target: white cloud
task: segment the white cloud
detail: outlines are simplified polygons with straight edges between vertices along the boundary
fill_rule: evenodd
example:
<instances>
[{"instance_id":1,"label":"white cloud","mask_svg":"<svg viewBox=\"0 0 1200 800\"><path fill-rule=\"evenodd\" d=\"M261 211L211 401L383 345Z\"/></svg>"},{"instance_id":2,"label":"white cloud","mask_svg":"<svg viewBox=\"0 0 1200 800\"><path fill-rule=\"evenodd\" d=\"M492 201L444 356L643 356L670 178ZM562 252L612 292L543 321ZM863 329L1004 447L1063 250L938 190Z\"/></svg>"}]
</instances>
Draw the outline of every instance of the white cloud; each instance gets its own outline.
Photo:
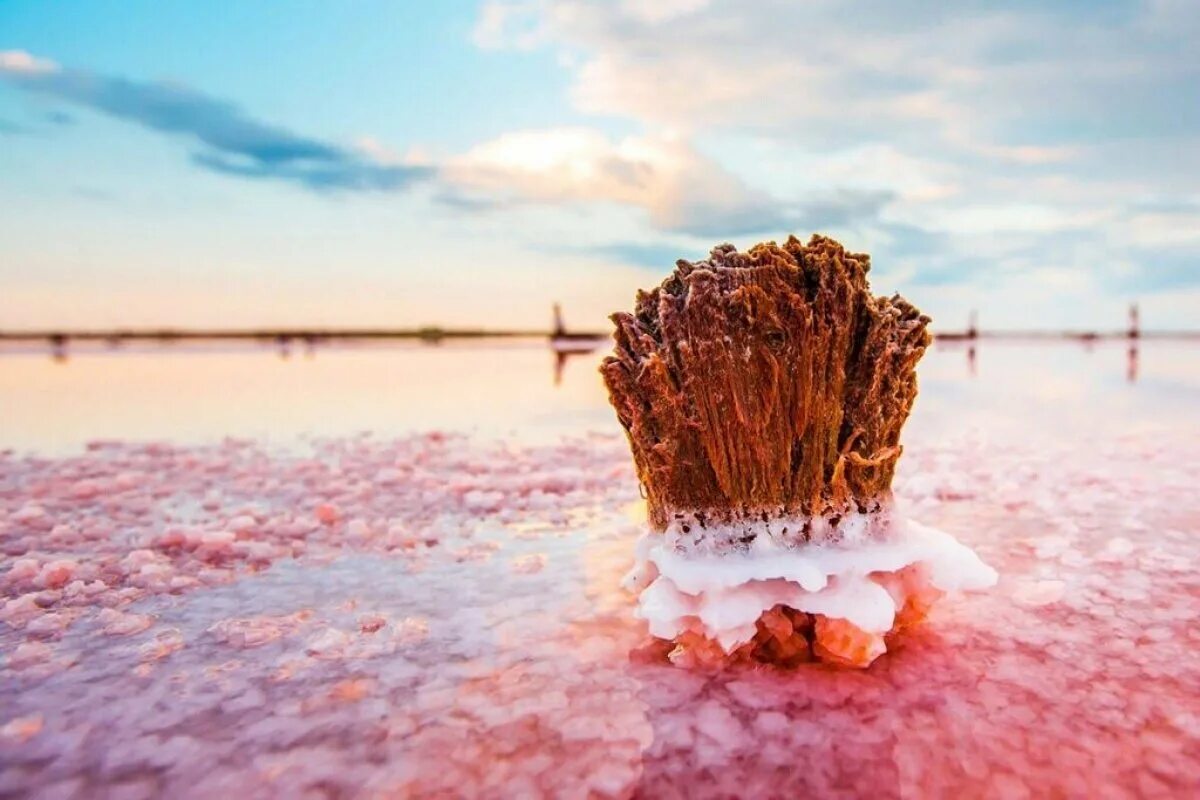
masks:
<instances>
[{"instance_id":1,"label":"white cloud","mask_svg":"<svg viewBox=\"0 0 1200 800\"><path fill-rule=\"evenodd\" d=\"M502 2L498 0L488 0L482 5L478 19L472 33L472 42L484 49L507 49L528 50L546 41L546 31L539 18L544 9L541 3L528 0L521 2Z\"/></svg>"},{"instance_id":2,"label":"white cloud","mask_svg":"<svg viewBox=\"0 0 1200 800\"><path fill-rule=\"evenodd\" d=\"M53 72L59 69L58 65L53 61L36 57L27 52L19 50L10 50L8 51L0 51L0 71L4 72L24 74L32 74Z\"/></svg>"},{"instance_id":3,"label":"white cloud","mask_svg":"<svg viewBox=\"0 0 1200 800\"><path fill-rule=\"evenodd\" d=\"M667 134L636 136L612 139L595 130L577 127L516 131L482 143L443 163L442 180L465 194L498 202L583 203L607 202L643 209L654 227L670 231L716 235L776 229L782 224L781 201L749 187L679 137Z\"/></svg>"},{"instance_id":4,"label":"white cloud","mask_svg":"<svg viewBox=\"0 0 1200 800\"><path fill-rule=\"evenodd\" d=\"M1193 213L1138 209L1135 198L1193 193L1200 129L1200 51L1193 46L1200 19L1186 0L1126 1L1095 8L1078 6L958 4L915 7L873 0L848 7L832 0L647 4L582 0L519 2L510 16L494 1L490 13L513 24L491 26L492 46L554 48L571 79L569 98L578 112L631 119L648 131L636 138L652 142L660 131L684 132L692 155L687 193L718 196L730 185L743 197L776 199L796 229L815 219L846 219L835 212L839 195L854 197L862 211L846 229L854 247L876 247L876 266L930 285L986 284L988 275L1005 274L1015 291L1066 291L1087 285L1121 294L1142 283L1200 284L1200 270L1187 265L1200 262ZM660 226L681 194L679 179L599 191L610 200L645 208ZM819 218L803 212L814 196L825 198ZM690 176L701 168L718 178L700 182Z\"/></svg>"},{"instance_id":5,"label":"white cloud","mask_svg":"<svg viewBox=\"0 0 1200 800\"><path fill-rule=\"evenodd\" d=\"M700 10L710 5L710 0L655 0L651 3L644 0L621 0L620 5L622 11L626 14L645 23L656 24L672 20Z\"/></svg>"},{"instance_id":6,"label":"white cloud","mask_svg":"<svg viewBox=\"0 0 1200 800\"><path fill-rule=\"evenodd\" d=\"M1058 117L1081 119L1094 110L1111 113L1120 101L1120 92L1148 79L1191 76L1197 63L1176 53L1187 40L1165 22L1185 16L1176 4L1160 3L1148 8L1130 5L1109 16L1056 8L902 7L879 1L846 6L836 2L741 2L603 3L586 0L545 0L535 3L488 3L480 22L493 45L530 46L529 31L537 30L537 42L580 53L571 95L580 111L627 116L659 126L692 129L730 128L761 131L818 142L837 136L885 133L890 141L930 139L1001 160L1042 163L1069 155L1064 143L1024 142L1016 126L1024 119Z\"/></svg>"}]
</instances>

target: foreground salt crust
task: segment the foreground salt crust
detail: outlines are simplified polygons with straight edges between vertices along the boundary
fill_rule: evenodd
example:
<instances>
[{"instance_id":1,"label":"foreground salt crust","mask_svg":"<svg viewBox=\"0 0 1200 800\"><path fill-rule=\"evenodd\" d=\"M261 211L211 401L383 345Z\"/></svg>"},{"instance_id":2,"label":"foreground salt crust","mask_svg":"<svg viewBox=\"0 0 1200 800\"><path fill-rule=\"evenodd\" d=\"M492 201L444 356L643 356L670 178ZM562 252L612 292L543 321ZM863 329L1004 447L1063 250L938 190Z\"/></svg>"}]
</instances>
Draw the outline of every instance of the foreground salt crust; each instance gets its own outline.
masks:
<instances>
[{"instance_id":1,"label":"foreground salt crust","mask_svg":"<svg viewBox=\"0 0 1200 800\"><path fill-rule=\"evenodd\" d=\"M296 455L258 441L192 447L113 443L62 457L0 455L0 797L511 797L679 797L815 797L1189 797L1200 783L1200 492L1200 424L1119 438L1115 425L1077 445L1030 437L946 438L913 447L895 487L911 515L954 531L951 520L972 519L960 536L1004 575L997 588L960 603L947 596L933 623L914 630L869 672L801 667L800 672L737 666L709 673L672 668L617 585L630 560L639 493L623 437L606 434L543 447L512 440L493 444L434 434L399 439L338 438ZM144 631L103 609L157 617ZM515 569L536 552L547 557L537 572Z\"/></svg>"},{"instance_id":2,"label":"foreground salt crust","mask_svg":"<svg viewBox=\"0 0 1200 800\"><path fill-rule=\"evenodd\" d=\"M853 515L840 521L838 535L807 542L788 541L777 530L830 529L823 521L815 527L812 520L764 524L746 547L730 546L740 538L725 532L695 536L694 526L674 524L664 533L645 533L639 542L635 565L624 581L627 589L640 592L636 614L648 622L651 635L671 641L688 632L701 634L729 654L754 639L760 617L777 606L846 622L877 638L893 630L906 603L917 592L985 589L996 584L999 575L966 546L947 533L905 518L892 508L886 515ZM885 651L881 637L870 661Z\"/></svg>"}]
</instances>

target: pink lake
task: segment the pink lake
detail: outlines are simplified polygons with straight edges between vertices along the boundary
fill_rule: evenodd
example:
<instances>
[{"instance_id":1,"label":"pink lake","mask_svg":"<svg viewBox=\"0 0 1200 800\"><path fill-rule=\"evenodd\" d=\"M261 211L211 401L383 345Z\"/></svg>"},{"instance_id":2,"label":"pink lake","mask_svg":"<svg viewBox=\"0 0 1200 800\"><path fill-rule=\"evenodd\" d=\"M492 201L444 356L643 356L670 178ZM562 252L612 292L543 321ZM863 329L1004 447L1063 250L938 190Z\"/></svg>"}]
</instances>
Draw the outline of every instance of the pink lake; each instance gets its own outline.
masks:
<instances>
[{"instance_id":1,"label":"pink lake","mask_svg":"<svg viewBox=\"0 0 1200 800\"><path fill-rule=\"evenodd\" d=\"M1185 797L1200 790L1200 345L1145 342L1132 354L1125 344L935 346L920 365L922 392L905 434L897 492L911 516L955 534L1002 573L990 592L946 597L920 629L866 670L735 668L710 673L671 666L652 643L618 582L631 560L643 513L627 450L596 373L599 352L557 361L541 341L292 349L181 346L73 351L63 363L36 351L0 350L0 797L915 797Z\"/></svg>"}]
</instances>

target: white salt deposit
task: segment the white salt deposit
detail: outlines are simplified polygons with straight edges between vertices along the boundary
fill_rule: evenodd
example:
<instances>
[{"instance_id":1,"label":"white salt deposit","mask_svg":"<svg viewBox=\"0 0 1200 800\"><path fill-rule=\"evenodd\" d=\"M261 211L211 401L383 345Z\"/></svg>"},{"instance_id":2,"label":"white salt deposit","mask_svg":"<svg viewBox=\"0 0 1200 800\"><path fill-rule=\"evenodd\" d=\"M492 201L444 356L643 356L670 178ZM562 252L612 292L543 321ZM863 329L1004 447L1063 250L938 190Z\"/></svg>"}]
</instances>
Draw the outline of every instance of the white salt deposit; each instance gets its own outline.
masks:
<instances>
[{"instance_id":1,"label":"white salt deposit","mask_svg":"<svg viewBox=\"0 0 1200 800\"><path fill-rule=\"evenodd\" d=\"M868 537L868 520L856 520L849 534L815 543L791 544L771 535L759 535L747 549L715 552L707 544L698 545L696 537L673 528L662 534L647 533L639 543L635 568L626 577L626 587L641 591L636 615L648 621L653 636L669 640L697 627L729 652L755 636L755 623L762 614L777 605L848 621L865 631L882 634L890 630L907 596L894 581L886 588L876 577L893 574L914 564L921 565L929 586L945 591L983 589L995 585L999 575L967 547L948 534L892 513L886 529L876 526ZM777 530L784 526L770 522Z\"/></svg>"}]
</instances>

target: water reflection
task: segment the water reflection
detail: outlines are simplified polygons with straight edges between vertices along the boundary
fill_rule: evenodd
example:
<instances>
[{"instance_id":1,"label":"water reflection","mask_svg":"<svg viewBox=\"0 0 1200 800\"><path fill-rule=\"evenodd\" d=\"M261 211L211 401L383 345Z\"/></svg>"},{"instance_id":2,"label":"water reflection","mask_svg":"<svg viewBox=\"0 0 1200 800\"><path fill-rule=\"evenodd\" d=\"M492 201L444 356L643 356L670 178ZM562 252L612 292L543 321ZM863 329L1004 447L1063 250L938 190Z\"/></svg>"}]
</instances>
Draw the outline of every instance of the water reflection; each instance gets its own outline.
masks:
<instances>
[{"instance_id":1,"label":"water reflection","mask_svg":"<svg viewBox=\"0 0 1200 800\"><path fill-rule=\"evenodd\" d=\"M597 367L609 347L597 340L550 350L550 381L546 374L547 344L545 338L384 342L357 344L298 340L252 344L221 342L127 342L117 349L104 342L64 342L46 358L46 344L0 348L0 447L61 451L103 438L165 439L179 442L209 441L232 436L289 441L302 434L345 435L368 430L385 436L437 428L532 440L551 440L565 434L612 430L613 418ZM905 439L979 427L1017 431L1095 430L1114 421L1127 426L1191 423L1200 415L1200 342L1140 339L1040 343L987 340L934 343L919 366L921 391Z\"/></svg>"},{"instance_id":2,"label":"water reflection","mask_svg":"<svg viewBox=\"0 0 1200 800\"><path fill-rule=\"evenodd\" d=\"M555 387L562 386L567 362L573 359L590 364L597 359L596 353L605 347L606 340L582 337L578 339L551 340L552 368L552 382ZM332 344L327 340L311 335L301 337L277 336L270 340L272 351L282 360L290 359L298 342L306 358L315 358L318 352L328 349L332 353L358 347L378 347L373 344ZM937 347L951 349L962 346L965 354L967 377L976 378L979 373L979 349L977 337L969 335L960 339L944 339L937 342ZM1128 383L1137 383L1139 371L1139 335L1134 328L1128 335L1129 344L1126 352L1125 375ZM1084 335L1074 340L1046 343L1016 343L1028 347L1079 347L1085 354L1093 354L1102 340L1098 337ZM70 341L63 335L54 335L47 338L49 360L60 364L68 361L72 352ZM156 344L132 344L133 351L144 354L156 351L165 355L162 349L173 342L165 338ZM216 345L231 354L254 352L258 347L241 343ZM103 348L111 352L125 348L128 343L118 338L109 338L102 341ZM440 347L445 338L431 335L422 337L415 342L424 347ZM214 342L185 344L186 352L210 352ZM75 351L82 355L94 355L100 352L84 342ZM402 349L412 346L413 342L394 342L383 345ZM1012 346L1012 342L994 342L997 346ZM10 356L22 351L10 349L6 354ZM0 358L6 355L5 349L0 349Z\"/></svg>"},{"instance_id":3,"label":"water reflection","mask_svg":"<svg viewBox=\"0 0 1200 800\"><path fill-rule=\"evenodd\" d=\"M1130 334L1126 350L1125 369L1125 378L1128 383L1136 383L1138 379L1140 354L1139 343L1141 339L1135 334ZM966 375L972 379L978 378L979 372L979 348L975 340L968 339L963 347L966 363ZM1078 348L1088 356L1096 352L1099 339L1094 337L1080 337L1078 341ZM1060 343L1042 344L1025 344L1024 347L1076 347L1076 341L1065 341ZM952 349L960 346L957 340L947 342L938 342L937 347ZM997 346L1007 346L1004 342Z\"/></svg>"},{"instance_id":4,"label":"water reflection","mask_svg":"<svg viewBox=\"0 0 1200 800\"><path fill-rule=\"evenodd\" d=\"M552 347L551 351L553 355L553 385L558 388L562 385L564 370L569 359L576 357L591 356L597 348L587 349L565 349ZM594 358L580 358L581 361L591 364Z\"/></svg>"}]
</instances>

